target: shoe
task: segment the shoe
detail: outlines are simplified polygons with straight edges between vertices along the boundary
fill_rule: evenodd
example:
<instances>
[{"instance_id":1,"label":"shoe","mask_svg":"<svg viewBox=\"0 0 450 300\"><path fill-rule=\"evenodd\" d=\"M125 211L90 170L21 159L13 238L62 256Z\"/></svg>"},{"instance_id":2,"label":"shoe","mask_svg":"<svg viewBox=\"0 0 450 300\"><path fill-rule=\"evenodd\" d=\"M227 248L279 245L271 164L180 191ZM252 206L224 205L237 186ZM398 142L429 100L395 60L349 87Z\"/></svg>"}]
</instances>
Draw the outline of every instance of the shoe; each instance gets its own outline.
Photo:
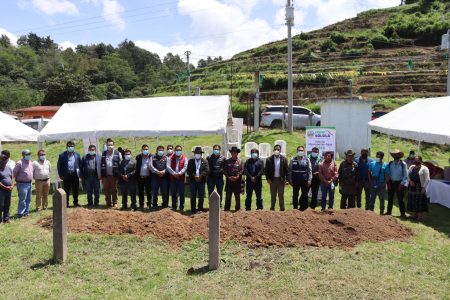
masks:
<instances>
[{"instance_id":1,"label":"shoe","mask_svg":"<svg viewBox=\"0 0 450 300\"><path fill-rule=\"evenodd\" d=\"M3 223L8 224L10 224L10 220L8 219L9 220L4 220Z\"/></svg>"},{"instance_id":2,"label":"shoe","mask_svg":"<svg viewBox=\"0 0 450 300\"><path fill-rule=\"evenodd\" d=\"M405 213L401 213L401 217L400 215L401 218L406 218L406 214Z\"/></svg>"},{"instance_id":3,"label":"shoe","mask_svg":"<svg viewBox=\"0 0 450 300\"><path fill-rule=\"evenodd\" d=\"M75 202L73 206L76 207L80 207L80 206L77 202L75 205Z\"/></svg>"},{"instance_id":4,"label":"shoe","mask_svg":"<svg viewBox=\"0 0 450 300\"><path fill-rule=\"evenodd\" d=\"M39 207L37 209L36 207L36 212L38 212L42 209Z\"/></svg>"}]
</instances>

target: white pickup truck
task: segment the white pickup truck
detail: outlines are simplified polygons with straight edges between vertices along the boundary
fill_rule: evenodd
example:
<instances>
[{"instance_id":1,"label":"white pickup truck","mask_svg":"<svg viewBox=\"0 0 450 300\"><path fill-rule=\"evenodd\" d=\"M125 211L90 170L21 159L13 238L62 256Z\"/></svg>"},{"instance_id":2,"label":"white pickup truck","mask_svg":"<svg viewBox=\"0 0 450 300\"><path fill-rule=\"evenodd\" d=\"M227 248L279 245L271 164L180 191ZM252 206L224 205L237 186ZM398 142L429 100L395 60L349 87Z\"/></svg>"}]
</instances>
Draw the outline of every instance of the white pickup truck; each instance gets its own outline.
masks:
<instances>
[{"instance_id":1,"label":"white pickup truck","mask_svg":"<svg viewBox=\"0 0 450 300\"><path fill-rule=\"evenodd\" d=\"M277 128L282 128L283 112L284 110L284 119L286 123L288 117L287 106L277 105L268 105L264 110L261 115L260 127L264 127ZM313 112L307 108L299 106L293 106L293 122L294 128L303 128L306 126L320 126L321 122L321 116ZM310 114L312 114L312 124L310 124Z\"/></svg>"}]
</instances>

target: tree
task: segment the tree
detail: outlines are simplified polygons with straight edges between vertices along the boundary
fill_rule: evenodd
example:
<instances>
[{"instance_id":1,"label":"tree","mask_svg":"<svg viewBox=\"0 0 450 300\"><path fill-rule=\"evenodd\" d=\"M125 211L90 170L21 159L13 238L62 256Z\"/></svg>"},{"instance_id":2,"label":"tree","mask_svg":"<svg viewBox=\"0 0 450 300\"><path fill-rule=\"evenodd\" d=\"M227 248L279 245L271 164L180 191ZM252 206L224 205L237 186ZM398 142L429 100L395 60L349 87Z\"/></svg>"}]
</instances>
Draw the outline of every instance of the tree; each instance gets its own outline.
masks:
<instances>
[{"instance_id":1,"label":"tree","mask_svg":"<svg viewBox=\"0 0 450 300\"><path fill-rule=\"evenodd\" d=\"M123 90L130 90L134 88L137 79L133 71L127 61L121 58L117 53L113 53L104 57L104 58L100 60L98 70L104 73L107 82L115 82L120 85Z\"/></svg>"},{"instance_id":2,"label":"tree","mask_svg":"<svg viewBox=\"0 0 450 300\"><path fill-rule=\"evenodd\" d=\"M65 103L70 103L88 101L92 100L92 90L93 88L86 76L80 75L71 74L62 72L59 75L52 78L45 82L45 94L44 99L42 103L44 105L61 105Z\"/></svg>"},{"instance_id":3,"label":"tree","mask_svg":"<svg viewBox=\"0 0 450 300\"><path fill-rule=\"evenodd\" d=\"M0 38L0 46L6 48L10 47L12 45L9 37L3 34L2 34Z\"/></svg>"}]
</instances>

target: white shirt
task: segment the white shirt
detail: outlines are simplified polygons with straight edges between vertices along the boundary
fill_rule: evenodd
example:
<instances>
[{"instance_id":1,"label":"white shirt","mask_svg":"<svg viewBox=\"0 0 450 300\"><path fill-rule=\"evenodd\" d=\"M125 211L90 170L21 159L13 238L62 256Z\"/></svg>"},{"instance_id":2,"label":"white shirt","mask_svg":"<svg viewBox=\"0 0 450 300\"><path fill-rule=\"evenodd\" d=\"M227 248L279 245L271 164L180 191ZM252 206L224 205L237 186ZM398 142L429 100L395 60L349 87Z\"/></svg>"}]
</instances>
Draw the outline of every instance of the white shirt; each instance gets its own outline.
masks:
<instances>
[{"instance_id":1,"label":"white shirt","mask_svg":"<svg viewBox=\"0 0 450 300\"><path fill-rule=\"evenodd\" d=\"M6 166L10 168L11 170L12 171L13 171L16 164L13 160L9 159L7 163L6 162Z\"/></svg>"},{"instance_id":2,"label":"white shirt","mask_svg":"<svg viewBox=\"0 0 450 300\"><path fill-rule=\"evenodd\" d=\"M150 156L147 156L145 159L142 155L142 162L140 172L141 176L144 177L150 176L149 164L150 160Z\"/></svg>"},{"instance_id":3,"label":"white shirt","mask_svg":"<svg viewBox=\"0 0 450 300\"><path fill-rule=\"evenodd\" d=\"M274 178L280 178L280 157L276 158L278 157L274 156Z\"/></svg>"},{"instance_id":4,"label":"white shirt","mask_svg":"<svg viewBox=\"0 0 450 300\"><path fill-rule=\"evenodd\" d=\"M33 164L33 177L35 180L39 180L50 179L51 177L51 165L49 160L45 160L42 164L41 161L34 161Z\"/></svg>"},{"instance_id":5,"label":"white shirt","mask_svg":"<svg viewBox=\"0 0 450 300\"><path fill-rule=\"evenodd\" d=\"M201 159L197 160L198 159L195 159L196 171L196 176L200 176L200 175Z\"/></svg>"}]
</instances>

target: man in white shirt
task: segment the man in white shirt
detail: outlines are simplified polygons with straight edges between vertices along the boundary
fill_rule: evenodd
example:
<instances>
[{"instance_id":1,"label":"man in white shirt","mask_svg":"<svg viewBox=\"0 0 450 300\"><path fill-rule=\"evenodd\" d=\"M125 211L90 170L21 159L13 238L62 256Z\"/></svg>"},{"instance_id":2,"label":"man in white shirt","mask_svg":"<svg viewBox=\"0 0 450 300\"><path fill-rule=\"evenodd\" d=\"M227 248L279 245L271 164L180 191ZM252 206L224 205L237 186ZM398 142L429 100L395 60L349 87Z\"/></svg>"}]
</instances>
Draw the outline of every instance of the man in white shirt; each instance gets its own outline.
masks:
<instances>
[{"instance_id":1,"label":"man in white shirt","mask_svg":"<svg viewBox=\"0 0 450 300\"><path fill-rule=\"evenodd\" d=\"M46 152L43 150L38 150L38 159L33 162L33 178L35 181L36 206L36 211L43 209L47 209L48 205L48 195L50 186L51 170L51 166L50 161L46 159Z\"/></svg>"}]
</instances>

